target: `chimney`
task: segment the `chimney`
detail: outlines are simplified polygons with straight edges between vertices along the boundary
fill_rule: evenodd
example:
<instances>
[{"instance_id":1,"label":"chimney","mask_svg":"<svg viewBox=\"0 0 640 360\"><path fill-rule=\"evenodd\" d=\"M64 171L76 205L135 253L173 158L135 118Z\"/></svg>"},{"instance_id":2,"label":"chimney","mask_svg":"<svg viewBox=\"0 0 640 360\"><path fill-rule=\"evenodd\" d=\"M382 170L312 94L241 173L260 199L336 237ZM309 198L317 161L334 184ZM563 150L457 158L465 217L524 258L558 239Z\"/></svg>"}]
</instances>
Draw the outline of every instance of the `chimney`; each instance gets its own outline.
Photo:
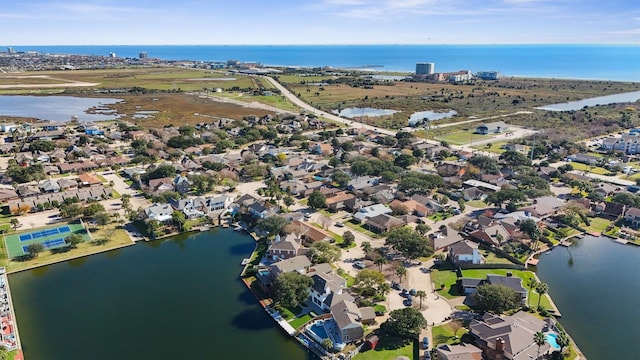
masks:
<instances>
[{"instance_id":1,"label":"chimney","mask_svg":"<svg viewBox=\"0 0 640 360\"><path fill-rule=\"evenodd\" d=\"M505 342L503 339L499 338L497 338L496 341L495 349L496 355L502 355L504 352Z\"/></svg>"}]
</instances>

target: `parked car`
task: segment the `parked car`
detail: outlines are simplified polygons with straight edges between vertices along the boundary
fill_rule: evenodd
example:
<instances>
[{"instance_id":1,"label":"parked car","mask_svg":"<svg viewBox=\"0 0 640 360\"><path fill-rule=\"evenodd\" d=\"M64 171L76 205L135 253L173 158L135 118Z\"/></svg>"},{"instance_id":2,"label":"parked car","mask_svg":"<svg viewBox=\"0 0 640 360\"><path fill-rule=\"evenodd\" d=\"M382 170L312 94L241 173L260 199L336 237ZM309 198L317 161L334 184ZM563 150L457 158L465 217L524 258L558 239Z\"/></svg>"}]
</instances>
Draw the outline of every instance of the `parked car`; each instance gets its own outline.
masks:
<instances>
[{"instance_id":1,"label":"parked car","mask_svg":"<svg viewBox=\"0 0 640 360\"><path fill-rule=\"evenodd\" d=\"M335 225L337 227L344 227L344 224L341 222L336 222Z\"/></svg>"},{"instance_id":2,"label":"parked car","mask_svg":"<svg viewBox=\"0 0 640 360\"><path fill-rule=\"evenodd\" d=\"M417 295L417 293L416 289L414 289L412 288L409 292L410 295L415 296Z\"/></svg>"},{"instance_id":3,"label":"parked car","mask_svg":"<svg viewBox=\"0 0 640 360\"><path fill-rule=\"evenodd\" d=\"M401 288L400 289L400 284L394 281L391 283L391 287L396 290L400 290Z\"/></svg>"},{"instance_id":4,"label":"parked car","mask_svg":"<svg viewBox=\"0 0 640 360\"><path fill-rule=\"evenodd\" d=\"M428 349L429 345L429 341L428 337L423 337L423 339L422 344L423 342L423 347L424 349Z\"/></svg>"},{"instance_id":5,"label":"parked car","mask_svg":"<svg viewBox=\"0 0 640 360\"><path fill-rule=\"evenodd\" d=\"M410 298L406 298L408 299L405 299L403 303L404 303L405 306L412 306L412 299Z\"/></svg>"},{"instance_id":6,"label":"parked car","mask_svg":"<svg viewBox=\"0 0 640 360\"><path fill-rule=\"evenodd\" d=\"M426 352L425 350L424 359L427 360L431 360L432 358L430 353L431 352L427 350Z\"/></svg>"},{"instance_id":7,"label":"parked car","mask_svg":"<svg viewBox=\"0 0 640 360\"><path fill-rule=\"evenodd\" d=\"M308 220L309 219L311 218L311 215L309 214L304 214L304 219Z\"/></svg>"},{"instance_id":8,"label":"parked car","mask_svg":"<svg viewBox=\"0 0 640 360\"><path fill-rule=\"evenodd\" d=\"M408 295L408 291L406 289L402 288L401 291L401 296L406 296Z\"/></svg>"},{"instance_id":9,"label":"parked car","mask_svg":"<svg viewBox=\"0 0 640 360\"><path fill-rule=\"evenodd\" d=\"M364 262L360 261L355 261L353 266L360 269L364 269L366 266Z\"/></svg>"}]
</instances>

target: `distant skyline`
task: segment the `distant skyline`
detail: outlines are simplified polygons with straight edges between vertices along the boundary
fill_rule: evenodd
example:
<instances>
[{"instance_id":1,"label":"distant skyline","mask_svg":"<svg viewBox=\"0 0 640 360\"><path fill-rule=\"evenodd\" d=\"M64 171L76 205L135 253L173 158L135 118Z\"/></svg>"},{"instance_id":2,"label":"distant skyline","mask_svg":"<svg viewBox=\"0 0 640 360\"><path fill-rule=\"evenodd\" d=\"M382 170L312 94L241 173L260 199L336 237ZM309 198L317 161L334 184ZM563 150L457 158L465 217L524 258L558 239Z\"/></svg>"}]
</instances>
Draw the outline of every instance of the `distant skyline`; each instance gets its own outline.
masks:
<instances>
[{"instance_id":1,"label":"distant skyline","mask_svg":"<svg viewBox=\"0 0 640 360\"><path fill-rule=\"evenodd\" d=\"M229 1L186 0L176 1L154 0L87 0L21 0L4 2L0 14L0 44L7 46L32 45L188 45L379 44L640 44L640 2L633 0L415 0L291 0L269 1L259 0Z\"/></svg>"}]
</instances>

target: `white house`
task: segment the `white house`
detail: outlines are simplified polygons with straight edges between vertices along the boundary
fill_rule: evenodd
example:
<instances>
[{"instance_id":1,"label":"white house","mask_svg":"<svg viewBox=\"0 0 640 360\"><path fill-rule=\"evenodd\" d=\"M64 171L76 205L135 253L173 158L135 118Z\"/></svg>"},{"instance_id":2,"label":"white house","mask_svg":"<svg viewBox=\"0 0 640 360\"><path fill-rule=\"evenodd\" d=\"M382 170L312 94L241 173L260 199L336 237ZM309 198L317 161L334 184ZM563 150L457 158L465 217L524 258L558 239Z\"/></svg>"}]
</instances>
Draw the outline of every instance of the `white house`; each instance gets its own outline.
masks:
<instances>
[{"instance_id":1,"label":"white house","mask_svg":"<svg viewBox=\"0 0 640 360\"><path fill-rule=\"evenodd\" d=\"M154 203L153 205L145 209L144 211L147 217L152 220L156 220L162 222L168 221L172 219L172 215L173 209L169 204L160 204Z\"/></svg>"},{"instance_id":2,"label":"white house","mask_svg":"<svg viewBox=\"0 0 640 360\"><path fill-rule=\"evenodd\" d=\"M451 262L455 265L459 265L463 263L477 264L481 264L485 262L484 257L480 253L478 249L478 244L467 240L463 240L450 245L448 248L448 255Z\"/></svg>"}]
</instances>

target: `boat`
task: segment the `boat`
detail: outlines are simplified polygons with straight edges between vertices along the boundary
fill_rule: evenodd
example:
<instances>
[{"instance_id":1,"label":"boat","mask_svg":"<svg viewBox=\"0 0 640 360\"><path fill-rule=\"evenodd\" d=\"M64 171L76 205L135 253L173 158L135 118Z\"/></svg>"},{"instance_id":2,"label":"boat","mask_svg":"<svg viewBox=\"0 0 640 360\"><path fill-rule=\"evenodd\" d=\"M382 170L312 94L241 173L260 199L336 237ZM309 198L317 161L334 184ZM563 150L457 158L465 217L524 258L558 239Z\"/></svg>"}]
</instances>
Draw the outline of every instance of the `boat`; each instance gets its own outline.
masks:
<instances>
[{"instance_id":1,"label":"boat","mask_svg":"<svg viewBox=\"0 0 640 360\"><path fill-rule=\"evenodd\" d=\"M250 261L250 259L248 258L244 258L241 263L242 267L243 266L247 265Z\"/></svg>"}]
</instances>

